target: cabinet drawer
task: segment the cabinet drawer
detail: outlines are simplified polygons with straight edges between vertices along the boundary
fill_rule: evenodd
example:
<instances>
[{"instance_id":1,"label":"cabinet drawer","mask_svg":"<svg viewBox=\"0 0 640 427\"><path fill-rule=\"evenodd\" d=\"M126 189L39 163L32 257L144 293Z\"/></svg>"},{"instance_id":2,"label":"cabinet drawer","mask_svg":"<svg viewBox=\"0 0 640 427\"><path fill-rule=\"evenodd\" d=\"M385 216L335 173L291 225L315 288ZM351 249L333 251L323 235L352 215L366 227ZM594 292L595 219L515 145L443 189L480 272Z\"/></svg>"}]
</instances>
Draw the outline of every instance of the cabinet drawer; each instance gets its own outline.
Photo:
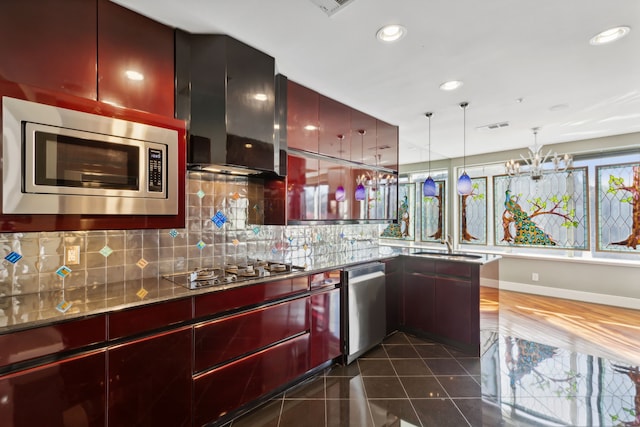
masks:
<instances>
[{"instance_id":1,"label":"cabinet drawer","mask_svg":"<svg viewBox=\"0 0 640 427\"><path fill-rule=\"evenodd\" d=\"M201 317L253 305L272 300L274 300L304 292L308 290L307 276L302 276L291 279L281 280L258 284L197 296L195 299L195 305L194 309L196 317Z\"/></svg>"},{"instance_id":2,"label":"cabinet drawer","mask_svg":"<svg viewBox=\"0 0 640 427\"><path fill-rule=\"evenodd\" d=\"M437 274L444 275L461 277L470 278L471 274L472 265L467 263L455 262L438 262L435 266Z\"/></svg>"},{"instance_id":3,"label":"cabinet drawer","mask_svg":"<svg viewBox=\"0 0 640 427\"><path fill-rule=\"evenodd\" d=\"M198 325L194 329L195 353L195 360L194 373L238 357L292 336L309 330L308 298L302 298L297 300L239 314L229 317Z\"/></svg>"},{"instance_id":4,"label":"cabinet drawer","mask_svg":"<svg viewBox=\"0 0 640 427\"><path fill-rule=\"evenodd\" d=\"M309 333L296 338L228 364L200 376L194 378L194 399L193 404L194 412L193 417L194 425L202 425L217 419L241 406L290 382L304 373L308 370Z\"/></svg>"},{"instance_id":5,"label":"cabinet drawer","mask_svg":"<svg viewBox=\"0 0 640 427\"><path fill-rule=\"evenodd\" d=\"M106 340L106 316L101 315L93 317L46 326L0 335L0 367L60 352L79 348Z\"/></svg>"},{"instance_id":6,"label":"cabinet drawer","mask_svg":"<svg viewBox=\"0 0 640 427\"><path fill-rule=\"evenodd\" d=\"M332 270L324 272L313 274L309 276L309 285L311 290L312 290L324 287L335 287L341 284L341 274L340 270Z\"/></svg>"},{"instance_id":7,"label":"cabinet drawer","mask_svg":"<svg viewBox=\"0 0 640 427\"><path fill-rule=\"evenodd\" d=\"M109 339L111 340L144 332L168 326L191 319L192 307L191 298L187 298L178 300L160 303L142 307L129 309L118 312L109 313Z\"/></svg>"}]
</instances>

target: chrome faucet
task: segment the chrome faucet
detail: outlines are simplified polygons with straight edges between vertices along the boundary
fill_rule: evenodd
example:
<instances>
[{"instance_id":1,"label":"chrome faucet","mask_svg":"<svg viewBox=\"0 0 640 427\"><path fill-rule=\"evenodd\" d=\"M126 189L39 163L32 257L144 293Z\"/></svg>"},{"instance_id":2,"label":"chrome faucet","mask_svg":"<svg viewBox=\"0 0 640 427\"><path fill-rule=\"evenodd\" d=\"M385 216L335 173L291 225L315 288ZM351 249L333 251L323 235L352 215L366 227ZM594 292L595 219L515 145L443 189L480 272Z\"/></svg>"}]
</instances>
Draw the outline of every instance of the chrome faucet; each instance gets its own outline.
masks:
<instances>
[{"instance_id":1,"label":"chrome faucet","mask_svg":"<svg viewBox=\"0 0 640 427\"><path fill-rule=\"evenodd\" d=\"M442 243L447 245L447 251L449 254L453 253L453 244L451 235L446 235L446 237L442 239Z\"/></svg>"}]
</instances>

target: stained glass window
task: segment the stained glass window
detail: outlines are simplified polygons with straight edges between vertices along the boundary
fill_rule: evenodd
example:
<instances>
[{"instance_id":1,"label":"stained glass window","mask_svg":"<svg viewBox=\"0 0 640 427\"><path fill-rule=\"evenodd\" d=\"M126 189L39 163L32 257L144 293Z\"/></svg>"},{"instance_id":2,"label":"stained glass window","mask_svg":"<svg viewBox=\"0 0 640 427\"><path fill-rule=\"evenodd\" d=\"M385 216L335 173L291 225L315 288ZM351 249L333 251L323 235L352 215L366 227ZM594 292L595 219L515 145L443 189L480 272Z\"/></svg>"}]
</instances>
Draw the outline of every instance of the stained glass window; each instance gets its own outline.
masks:
<instances>
[{"instance_id":1,"label":"stained glass window","mask_svg":"<svg viewBox=\"0 0 640 427\"><path fill-rule=\"evenodd\" d=\"M587 168L575 168L564 172L545 174L541 179L535 180L526 175L515 177L503 175L494 177L495 245L500 246L543 247L556 248L589 249L588 232L587 189Z\"/></svg>"},{"instance_id":2,"label":"stained glass window","mask_svg":"<svg viewBox=\"0 0 640 427\"><path fill-rule=\"evenodd\" d=\"M470 195L458 196L459 206L458 210L459 214L459 223L460 227L458 235L459 243L464 244L487 245L487 177L480 177L476 178L471 178L472 186L472 191Z\"/></svg>"}]
</instances>

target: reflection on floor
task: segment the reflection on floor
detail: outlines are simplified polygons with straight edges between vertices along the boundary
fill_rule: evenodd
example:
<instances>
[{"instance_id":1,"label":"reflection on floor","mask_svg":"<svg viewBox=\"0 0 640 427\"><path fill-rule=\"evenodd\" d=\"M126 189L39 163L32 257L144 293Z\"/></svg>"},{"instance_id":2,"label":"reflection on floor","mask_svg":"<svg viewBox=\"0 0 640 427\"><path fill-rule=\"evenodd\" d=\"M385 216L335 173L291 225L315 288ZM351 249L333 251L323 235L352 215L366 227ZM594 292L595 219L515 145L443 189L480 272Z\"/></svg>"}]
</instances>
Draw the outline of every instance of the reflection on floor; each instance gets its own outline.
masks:
<instances>
[{"instance_id":1,"label":"reflection on floor","mask_svg":"<svg viewBox=\"0 0 640 427\"><path fill-rule=\"evenodd\" d=\"M229 427L256 426L272 427L401 426L640 426L640 354L637 350L640 343L640 312L483 288L481 305L482 327L481 358L470 357L450 347L400 333L389 336L383 343L348 366L336 366L292 389L258 409L230 423Z\"/></svg>"}]
</instances>

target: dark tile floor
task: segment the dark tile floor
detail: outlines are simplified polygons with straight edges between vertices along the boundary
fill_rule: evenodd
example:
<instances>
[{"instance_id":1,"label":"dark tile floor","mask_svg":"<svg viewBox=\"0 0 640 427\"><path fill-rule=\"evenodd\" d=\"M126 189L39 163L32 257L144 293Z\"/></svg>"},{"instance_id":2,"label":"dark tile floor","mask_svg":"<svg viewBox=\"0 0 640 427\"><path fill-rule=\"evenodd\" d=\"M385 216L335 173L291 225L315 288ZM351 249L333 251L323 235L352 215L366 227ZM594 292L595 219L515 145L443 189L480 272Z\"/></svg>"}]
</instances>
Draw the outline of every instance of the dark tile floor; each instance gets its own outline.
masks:
<instances>
[{"instance_id":1,"label":"dark tile floor","mask_svg":"<svg viewBox=\"0 0 640 427\"><path fill-rule=\"evenodd\" d=\"M335 366L327 371L289 390L257 410L234 421L232 427L267 426L271 427L396 426L482 426L481 408L480 359L466 355L449 347L398 332L386 338L383 344L376 347L348 366Z\"/></svg>"},{"instance_id":2,"label":"dark tile floor","mask_svg":"<svg viewBox=\"0 0 640 427\"><path fill-rule=\"evenodd\" d=\"M485 289L481 294L481 358L471 357L444 345L420 339L398 332L386 338L384 342L348 366L335 366L295 387L248 414L229 423L224 427L372 427L453 426L457 427L622 426L640 426L640 333L640 311L500 291Z\"/></svg>"}]
</instances>

